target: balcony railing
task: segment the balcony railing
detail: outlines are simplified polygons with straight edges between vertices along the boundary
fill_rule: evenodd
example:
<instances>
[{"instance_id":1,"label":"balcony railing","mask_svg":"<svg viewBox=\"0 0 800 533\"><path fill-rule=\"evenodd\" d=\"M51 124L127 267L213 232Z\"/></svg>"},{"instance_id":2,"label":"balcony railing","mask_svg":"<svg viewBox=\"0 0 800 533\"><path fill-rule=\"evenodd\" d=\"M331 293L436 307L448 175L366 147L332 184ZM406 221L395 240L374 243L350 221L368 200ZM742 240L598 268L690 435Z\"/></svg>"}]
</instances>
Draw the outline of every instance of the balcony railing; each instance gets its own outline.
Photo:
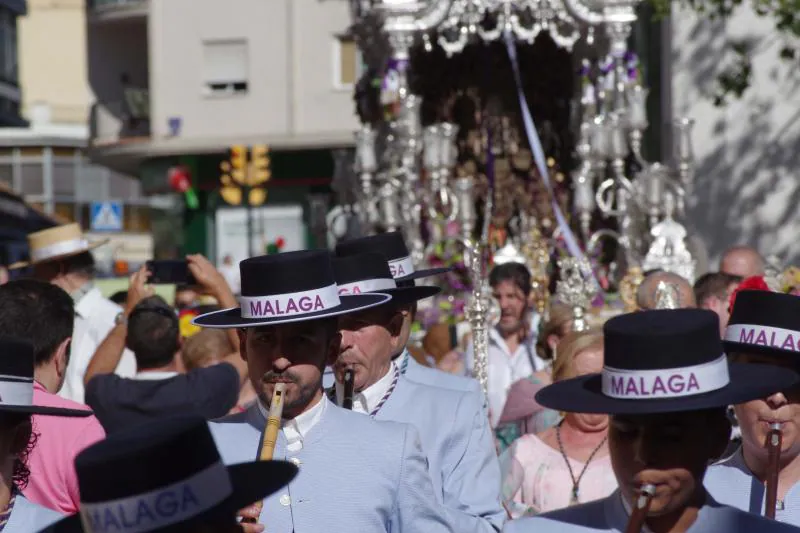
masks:
<instances>
[{"instance_id":1,"label":"balcony railing","mask_svg":"<svg viewBox=\"0 0 800 533\"><path fill-rule=\"evenodd\" d=\"M146 16L149 5L149 0L88 0L87 5L92 13L96 15L106 15L115 17L120 16Z\"/></svg>"},{"instance_id":2,"label":"balcony railing","mask_svg":"<svg viewBox=\"0 0 800 533\"><path fill-rule=\"evenodd\" d=\"M123 100L114 102L97 102L92 107L90 121L91 144L97 146L108 145L147 140L151 136L149 91L142 89L127 89Z\"/></svg>"}]
</instances>

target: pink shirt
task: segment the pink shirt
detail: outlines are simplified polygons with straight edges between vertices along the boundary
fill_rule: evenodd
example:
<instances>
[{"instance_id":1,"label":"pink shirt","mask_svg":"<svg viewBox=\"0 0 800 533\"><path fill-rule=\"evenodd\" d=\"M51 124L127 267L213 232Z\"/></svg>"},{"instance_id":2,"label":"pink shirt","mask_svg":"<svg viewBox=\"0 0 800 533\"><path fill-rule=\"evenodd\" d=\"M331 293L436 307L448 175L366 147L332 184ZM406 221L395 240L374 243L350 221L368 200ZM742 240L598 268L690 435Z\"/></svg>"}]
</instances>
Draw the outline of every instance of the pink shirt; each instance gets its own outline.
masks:
<instances>
[{"instance_id":1,"label":"pink shirt","mask_svg":"<svg viewBox=\"0 0 800 533\"><path fill-rule=\"evenodd\" d=\"M561 509L569 506L572 495L572 480L564 458L560 452L550 447L536 435L528 434L519 438L503 454L500 459L503 473L503 499L513 518ZM618 485L613 472L609 454L592 459L579 483L579 503L584 503L606 497L614 491ZM579 476L586 464L570 458L570 465L575 476Z\"/></svg>"},{"instance_id":2,"label":"pink shirt","mask_svg":"<svg viewBox=\"0 0 800 533\"><path fill-rule=\"evenodd\" d=\"M78 511L80 501L78 484L74 461L77 454L90 445L105 438L105 433L95 416L84 417L65 417L34 415L33 420L33 432L39 435L36 445L29 457L30 480L28 485L23 491L26 498L38 504L66 514L71 514ZM88 410L87 406L60 397L47 391L40 383L34 381L33 405Z\"/></svg>"}]
</instances>

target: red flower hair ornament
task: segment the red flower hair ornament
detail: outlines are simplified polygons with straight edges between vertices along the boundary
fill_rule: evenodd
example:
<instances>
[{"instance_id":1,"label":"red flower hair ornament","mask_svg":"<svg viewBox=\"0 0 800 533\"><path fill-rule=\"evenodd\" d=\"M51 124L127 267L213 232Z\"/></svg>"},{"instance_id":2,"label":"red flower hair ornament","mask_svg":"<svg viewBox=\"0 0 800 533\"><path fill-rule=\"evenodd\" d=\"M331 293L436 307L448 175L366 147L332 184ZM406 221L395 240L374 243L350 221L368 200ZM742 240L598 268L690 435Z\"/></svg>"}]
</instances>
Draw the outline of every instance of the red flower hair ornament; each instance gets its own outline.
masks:
<instances>
[{"instance_id":1,"label":"red flower hair ornament","mask_svg":"<svg viewBox=\"0 0 800 533\"><path fill-rule=\"evenodd\" d=\"M763 276L753 276L742 281L731 294L729 302L729 312L732 312L737 294L743 290L754 290L771 291Z\"/></svg>"}]
</instances>

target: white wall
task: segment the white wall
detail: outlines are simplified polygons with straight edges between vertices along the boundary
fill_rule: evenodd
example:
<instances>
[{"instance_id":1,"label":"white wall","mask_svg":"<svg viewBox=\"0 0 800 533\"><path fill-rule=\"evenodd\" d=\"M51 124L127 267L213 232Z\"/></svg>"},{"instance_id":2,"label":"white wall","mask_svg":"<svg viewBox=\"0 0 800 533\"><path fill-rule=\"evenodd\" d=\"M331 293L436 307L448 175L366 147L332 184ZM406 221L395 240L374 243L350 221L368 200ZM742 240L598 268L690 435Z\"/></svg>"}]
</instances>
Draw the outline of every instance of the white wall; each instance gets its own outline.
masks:
<instances>
[{"instance_id":1,"label":"white wall","mask_svg":"<svg viewBox=\"0 0 800 533\"><path fill-rule=\"evenodd\" d=\"M164 136L169 132L168 121L170 117L180 117L182 121L181 137L230 138L250 136L288 136L353 130L357 126L350 92L333 89L333 41L335 34L343 32L349 24L348 2L311 0L228 0L223 7L218 0L151 0L150 25L152 124L154 137ZM205 96L203 92L203 40L240 38L248 39L250 65L247 95Z\"/></svg>"},{"instance_id":2,"label":"white wall","mask_svg":"<svg viewBox=\"0 0 800 533\"><path fill-rule=\"evenodd\" d=\"M694 138L697 162L696 189L690 215L691 222L709 247L712 268L716 267L719 255L728 246L735 244L754 244L765 254L778 254L784 262L797 262L800 258L800 174L800 80L778 56L780 42L775 38L772 20L759 18L752 12L741 13L726 23L699 16L688 10L676 9L672 24L673 31L672 94L674 115L687 115L696 119ZM732 57L722 49L727 40L744 38L754 38L757 52L754 56L752 85L741 100L732 100L725 108L715 108L711 101L720 68Z\"/></svg>"}]
</instances>

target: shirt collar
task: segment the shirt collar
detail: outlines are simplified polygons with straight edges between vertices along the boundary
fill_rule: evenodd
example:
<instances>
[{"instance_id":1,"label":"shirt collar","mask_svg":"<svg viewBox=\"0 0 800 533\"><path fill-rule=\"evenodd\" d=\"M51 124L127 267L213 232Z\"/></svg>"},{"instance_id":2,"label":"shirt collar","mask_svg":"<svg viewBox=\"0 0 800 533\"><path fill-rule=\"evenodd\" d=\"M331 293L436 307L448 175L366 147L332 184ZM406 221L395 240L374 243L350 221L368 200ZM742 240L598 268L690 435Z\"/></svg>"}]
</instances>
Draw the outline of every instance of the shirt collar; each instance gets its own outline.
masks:
<instances>
[{"instance_id":1,"label":"shirt collar","mask_svg":"<svg viewBox=\"0 0 800 533\"><path fill-rule=\"evenodd\" d=\"M298 442L302 443L305 438L315 425L320 421L326 410L329 400L324 393L318 403L301 414L292 419L283 419L281 426L288 445ZM269 415L269 408L259 400L256 403L262 416L267 419Z\"/></svg>"},{"instance_id":2,"label":"shirt collar","mask_svg":"<svg viewBox=\"0 0 800 533\"><path fill-rule=\"evenodd\" d=\"M390 388L394 377L395 369L395 363L392 361L386 374L374 384L368 387L361 392L354 394L353 403L353 410L357 412L368 414L372 412ZM337 381L335 385L337 404L341 406L343 402L344 392L343 384Z\"/></svg>"},{"instance_id":3,"label":"shirt collar","mask_svg":"<svg viewBox=\"0 0 800 533\"><path fill-rule=\"evenodd\" d=\"M87 283L71 295L75 304L75 311L80 317L88 317L96 307L95 303L102 295L99 289L95 287L93 283Z\"/></svg>"},{"instance_id":4,"label":"shirt collar","mask_svg":"<svg viewBox=\"0 0 800 533\"><path fill-rule=\"evenodd\" d=\"M169 379L174 377L178 375L178 372L170 371L153 371L149 372L138 372L131 378L135 380L146 381L151 381Z\"/></svg>"}]
</instances>

